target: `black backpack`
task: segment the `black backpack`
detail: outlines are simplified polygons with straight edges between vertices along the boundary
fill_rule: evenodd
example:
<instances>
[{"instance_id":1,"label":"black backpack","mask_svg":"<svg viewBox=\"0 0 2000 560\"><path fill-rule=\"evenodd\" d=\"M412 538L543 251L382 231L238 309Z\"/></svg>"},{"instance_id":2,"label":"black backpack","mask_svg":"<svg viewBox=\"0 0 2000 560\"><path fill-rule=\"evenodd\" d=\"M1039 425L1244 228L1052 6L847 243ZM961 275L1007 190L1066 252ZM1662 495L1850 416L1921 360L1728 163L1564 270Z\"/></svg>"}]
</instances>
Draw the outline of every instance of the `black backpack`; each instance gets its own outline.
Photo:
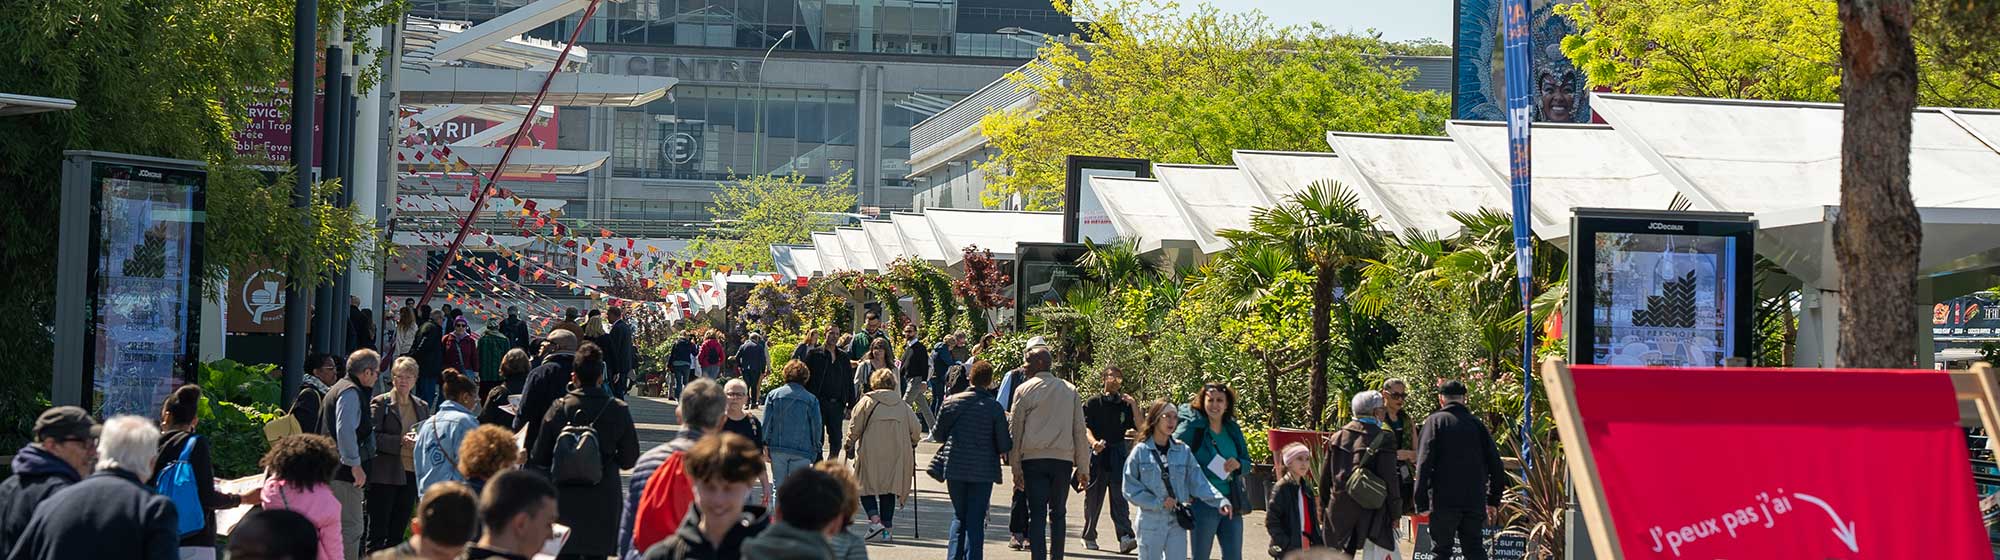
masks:
<instances>
[{"instance_id":1,"label":"black backpack","mask_svg":"<svg viewBox=\"0 0 2000 560\"><path fill-rule=\"evenodd\" d=\"M571 410L570 418L554 442L551 470L552 479L557 485L574 486L593 486L601 482L603 474L603 455L599 436L594 428L594 422L613 404L607 401L591 421L580 424L575 422L583 407L583 399L576 399L577 406Z\"/></svg>"}]
</instances>

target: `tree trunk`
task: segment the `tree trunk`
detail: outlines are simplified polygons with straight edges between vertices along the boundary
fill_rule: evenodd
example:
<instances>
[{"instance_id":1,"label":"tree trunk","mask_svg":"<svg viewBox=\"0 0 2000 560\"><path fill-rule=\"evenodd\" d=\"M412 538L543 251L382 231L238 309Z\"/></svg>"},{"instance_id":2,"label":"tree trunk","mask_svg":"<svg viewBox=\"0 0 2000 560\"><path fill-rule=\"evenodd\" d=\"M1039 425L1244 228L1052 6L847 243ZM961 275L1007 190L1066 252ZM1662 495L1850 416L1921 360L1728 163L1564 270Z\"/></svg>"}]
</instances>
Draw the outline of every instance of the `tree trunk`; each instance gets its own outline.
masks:
<instances>
[{"instance_id":1,"label":"tree trunk","mask_svg":"<svg viewBox=\"0 0 2000 560\"><path fill-rule=\"evenodd\" d=\"M1330 351L1329 337L1334 284L1337 271L1331 266L1321 263L1316 269L1316 276L1312 296L1312 357L1309 386L1308 415L1308 427L1315 431L1321 430L1323 417L1327 402L1327 380Z\"/></svg>"},{"instance_id":2,"label":"tree trunk","mask_svg":"<svg viewBox=\"0 0 2000 560\"><path fill-rule=\"evenodd\" d=\"M1922 226L1909 187L1912 114L1916 101L1917 66L1912 38L1913 9L1911 0L1839 0L1837 14L1842 25L1843 119L1840 214L1835 225L1835 252L1842 277L1838 363L1840 367L1908 368L1914 358L1916 276Z\"/></svg>"},{"instance_id":3,"label":"tree trunk","mask_svg":"<svg viewBox=\"0 0 2000 560\"><path fill-rule=\"evenodd\" d=\"M1261 364L1265 369L1264 381L1266 396L1266 410L1268 427L1279 428L1285 427L1285 421L1283 410L1279 404L1277 380L1280 374L1281 370L1270 355L1260 349L1252 349L1251 353Z\"/></svg>"}]
</instances>

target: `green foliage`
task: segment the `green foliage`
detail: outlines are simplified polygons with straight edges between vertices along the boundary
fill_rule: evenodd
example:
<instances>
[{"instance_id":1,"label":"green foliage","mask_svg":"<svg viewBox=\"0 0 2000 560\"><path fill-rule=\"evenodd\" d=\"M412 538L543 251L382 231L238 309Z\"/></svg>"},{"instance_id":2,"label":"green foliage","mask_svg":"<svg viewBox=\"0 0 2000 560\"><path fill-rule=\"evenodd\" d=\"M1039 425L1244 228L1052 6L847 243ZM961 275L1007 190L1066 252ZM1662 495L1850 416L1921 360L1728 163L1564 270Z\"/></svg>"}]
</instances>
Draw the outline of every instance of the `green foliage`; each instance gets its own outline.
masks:
<instances>
[{"instance_id":1,"label":"green foliage","mask_svg":"<svg viewBox=\"0 0 2000 560\"><path fill-rule=\"evenodd\" d=\"M1840 102L1841 68L1840 27L1835 0L1591 0L1556 7L1557 11L1576 22L1579 32L1563 39L1560 49L1587 73L1590 82L1623 92L1704 97ZM1919 104L1984 107L2000 106L2000 56L1991 37L1997 9L1992 1L1918 0L1915 37L1917 43Z\"/></svg>"},{"instance_id":2,"label":"green foliage","mask_svg":"<svg viewBox=\"0 0 2000 560\"><path fill-rule=\"evenodd\" d=\"M1025 332L1000 333L995 339L994 343L982 349L977 357L994 364L996 380L1001 374L1020 367L1024 364L1023 355L1023 348L1032 335Z\"/></svg>"},{"instance_id":3,"label":"green foliage","mask_svg":"<svg viewBox=\"0 0 2000 560\"><path fill-rule=\"evenodd\" d=\"M279 367L274 364L244 365L231 360L226 359L200 364L200 385L205 396L226 402L249 406L261 404L276 406L280 403L281 384L274 376Z\"/></svg>"},{"instance_id":4,"label":"green foliage","mask_svg":"<svg viewBox=\"0 0 2000 560\"><path fill-rule=\"evenodd\" d=\"M1386 358L1382 368L1369 376L1369 388L1380 388L1384 379L1402 378L1412 392L1405 406L1411 418L1421 419L1437 408L1429 390L1443 379L1465 380L1477 346L1475 326L1464 305L1454 301L1440 288L1426 284L1410 284L1401 289L1396 304L1385 309L1389 321L1397 330L1399 338L1384 350Z\"/></svg>"},{"instance_id":5,"label":"green foliage","mask_svg":"<svg viewBox=\"0 0 2000 560\"><path fill-rule=\"evenodd\" d=\"M269 448L263 430L264 425L281 415L276 404L259 403L250 405L214 400L204 394L198 409L199 433L210 438L211 454L215 475L219 478L233 478L255 474L261 470L257 462Z\"/></svg>"},{"instance_id":6,"label":"green foliage","mask_svg":"<svg viewBox=\"0 0 2000 560\"><path fill-rule=\"evenodd\" d=\"M807 184L802 174L737 176L719 184L710 209L717 227L705 231L689 245L687 257L714 263L743 264L751 270L772 270L773 264L769 246L810 244L812 232L831 230L833 222L827 213L851 212L855 207L856 196L852 188L852 171L847 171L828 179L824 185Z\"/></svg>"},{"instance_id":7,"label":"green foliage","mask_svg":"<svg viewBox=\"0 0 2000 560\"><path fill-rule=\"evenodd\" d=\"M952 280L950 276L927 261L920 259L898 258L889 265L886 275L893 286L902 294L911 297L916 306L918 314L919 335L923 340L935 342L952 332L959 309L952 297Z\"/></svg>"},{"instance_id":8,"label":"green foliage","mask_svg":"<svg viewBox=\"0 0 2000 560\"><path fill-rule=\"evenodd\" d=\"M983 198L989 207L1022 193L1030 210L1060 210L1065 156L1072 154L1140 158L1165 163L1229 164L1232 149L1325 151L1325 130L1438 135L1449 112L1449 97L1436 92L1412 92L1402 86L1416 75L1413 69L1385 64L1379 55L1433 47L1393 45L1367 37L1341 34L1325 28L1275 27L1261 13L1233 14L1205 5L1185 9L1167 0L1082 0L1061 3L1076 17L1092 21L1077 42L1047 42L1036 61L1010 75L1016 87L1033 91L1039 101L1033 109L990 112L979 125L999 154L978 166L993 180Z\"/></svg>"}]
</instances>

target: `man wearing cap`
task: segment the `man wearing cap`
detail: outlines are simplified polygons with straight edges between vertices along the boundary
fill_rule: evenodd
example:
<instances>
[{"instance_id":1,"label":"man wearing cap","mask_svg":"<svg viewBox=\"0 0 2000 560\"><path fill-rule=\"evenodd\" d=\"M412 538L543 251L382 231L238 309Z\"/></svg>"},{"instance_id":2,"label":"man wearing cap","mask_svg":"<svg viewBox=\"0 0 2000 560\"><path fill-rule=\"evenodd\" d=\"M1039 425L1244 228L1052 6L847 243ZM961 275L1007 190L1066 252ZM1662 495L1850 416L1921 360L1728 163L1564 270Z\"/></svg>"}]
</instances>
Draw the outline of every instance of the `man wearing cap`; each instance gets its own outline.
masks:
<instances>
[{"instance_id":1,"label":"man wearing cap","mask_svg":"<svg viewBox=\"0 0 2000 560\"><path fill-rule=\"evenodd\" d=\"M102 428L83 409L73 406L59 406L41 413L33 428L34 441L20 449L14 457L11 464L13 474L0 484L0 549L11 549L30 520L36 506L51 495L76 482L90 472L95 458L95 447Z\"/></svg>"},{"instance_id":2,"label":"man wearing cap","mask_svg":"<svg viewBox=\"0 0 2000 560\"><path fill-rule=\"evenodd\" d=\"M1417 447L1417 471L1412 504L1419 513L1429 512L1434 558L1450 560L1455 541L1461 543L1466 559L1485 560L1486 556L1482 541L1482 530L1495 511L1508 484L1494 440L1487 428L1465 407L1467 389L1460 381L1445 381L1438 389L1440 409L1425 419L1419 431Z\"/></svg>"},{"instance_id":3,"label":"man wearing cap","mask_svg":"<svg viewBox=\"0 0 2000 560\"><path fill-rule=\"evenodd\" d=\"M567 385L574 371L575 356L580 342L573 332L566 330L555 330L550 333L546 343L547 355L541 365L530 371L523 386L522 398L513 428L517 432L526 427L524 447L532 449L544 418L553 403L568 393Z\"/></svg>"}]
</instances>

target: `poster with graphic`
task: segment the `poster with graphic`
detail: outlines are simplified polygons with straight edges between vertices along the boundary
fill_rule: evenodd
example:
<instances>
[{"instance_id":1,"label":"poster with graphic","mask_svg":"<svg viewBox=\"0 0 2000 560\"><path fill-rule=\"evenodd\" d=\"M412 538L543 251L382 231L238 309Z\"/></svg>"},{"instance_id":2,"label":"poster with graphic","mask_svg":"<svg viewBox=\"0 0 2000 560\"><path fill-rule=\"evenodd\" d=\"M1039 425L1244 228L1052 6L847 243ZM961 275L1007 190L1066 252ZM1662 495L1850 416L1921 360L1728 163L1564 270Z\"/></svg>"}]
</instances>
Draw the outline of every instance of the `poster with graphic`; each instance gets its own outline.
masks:
<instances>
[{"instance_id":1,"label":"poster with graphic","mask_svg":"<svg viewBox=\"0 0 2000 560\"><path fill-rule=\"evenodd\" d=\"M194 314L198 308L199 240L202 212L200 175L100 164L97 179L99 209L93 322L94 348L92 379L97 413L103 417L130 414L154 417L166 394L182 382L180 367L193 354Z\"/></svg>"},{"instance_id":2,"label":"poster with graphic","mask_svg":"<svg viewBox=\"0 0 2000 560\"><path fill-rule=\"evenodd\" d=\"M1611 232L1595 234L1591 347L1592 363L1629 366L1720 367L1726 357L1735 355L1729 311L1735 278L1736 246L1732 237Z\"/></svg>"},{"instance_id":3,"label":"poster with graphic","mask_svg":"<svg viewBox=\"0 0 2000 560\"><path fill-rule=\"evenodd\" d=\"M1504 43L1501 14L1502 0L1457 0L1454 57L1453 119L1498 121L1504 119L1506 106L1503 53ZM1529 8L1528 18L1534 47L1530 77L1536 89L1531 107L1533 120L1537 122L1589 123L1593 120L1588 104L1588 85L1584 75L1559 49L1562 38L1576 32L1575 23L1553 11L1556 5L1575 3L1580 0L1527 0Z\"/></svg>"}]
</instances>

